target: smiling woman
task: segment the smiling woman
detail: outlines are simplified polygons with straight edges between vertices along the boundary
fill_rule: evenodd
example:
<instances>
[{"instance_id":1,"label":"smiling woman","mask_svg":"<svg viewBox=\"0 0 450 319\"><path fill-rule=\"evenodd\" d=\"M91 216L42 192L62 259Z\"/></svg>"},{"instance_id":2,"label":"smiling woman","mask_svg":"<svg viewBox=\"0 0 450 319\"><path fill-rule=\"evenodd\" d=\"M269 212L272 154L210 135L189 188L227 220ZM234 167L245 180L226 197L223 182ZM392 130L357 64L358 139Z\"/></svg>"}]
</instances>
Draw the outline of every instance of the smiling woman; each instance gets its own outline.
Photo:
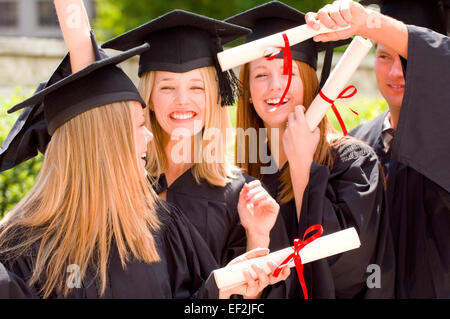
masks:
<instances>
[{"instance_id":1,"label":"smiling woman","mask_svg":"<svg viewBox=\"0 0 450 319\"><path fill-rule=\"evenodd\" d=\"M306 230L314 224L322 225L325 233L331 233L353 225L358 229L361 240L365 245L356 251L345 253L339 257L304 265L303 269L307 290L302 297L298 279L294 277L293 290L287 292L288 298L301 298L308 295L314 298L390 297L393 292L393 267L383 258L386 252L391 253L389 231L384 212L380 213L385 202L382 173L375 153L369 146L353 138L340 136L328 123L325 117L312 133L305 120L305 111L319 91L319 83L315 70L317 66L317 56L320 46L311 39L291 47L292 60L292 83L281 106L274 106L281 98L287 84L287 75L283 74L284 58L281 54L270 60L263 58L251 62L241 68L239 79L249 90L243 92L238 101L237 114L237 129L264 128L269 132L279 130L279 139L274 141L269 133L257 145L267 144L274 157L274 145L279 151L279 158L275 159L277 170L271 173L263 172L261 161L252 162L248 159L243 163L236 162L244 170L264 183L272 197L276 198L291 242L304 236ZM252 41L297 25L306 18L304 14L278 1L272 1L225 20L253 29L253 33L246 40ZM383 288L376 291L368 289L366 283L366 267L376 259L383 272Z\"/></svg>"},{"instance_id":2,"label":"smiling woman","mask_svg":"<svg viewBox=\"0 0 450 319\"><path fill-rule=\"evenodd\" d=\"M180 141L173 139L177 131L183 133L182 139L187 143L186 150L192 155L187 157L184 163L187 169L193 164L193 176L199 183L202 178L212 185L223 186L227 184L234 175L231 166L226 157L226 146L228 145L225 134L220 135L219 147L216 151L216 162L206 161L204 150L211 142L202 132L214 128L224 133L230 125L228 110L219 106L217 102L219 100L217 83L214 79L216 70L212 67L205 67L182 73L158 71L145 72L139 86L145 100L149 101L145 114L149 125L155 137L154 142L150 144L150 150L148 156L148 171L151 176L159 176L168 172L170 164L174 162L172 148Z\"/></svg>"},{"instance_id":3,"label":"smiling woman","mask_svg":"<svg viewBox=\"0 0 450 319\"><path fill-rule=\"evenodd\" d=\"M151 43L149 51L141 55L139 63L140 91L147 104L146 112L147 122L154 135L154 140L150 145L147 168L155 189L161 198L178 206L199 231L219 265L226 265L231 259L247 249L272 245L270 249L280 249L289 244L285 236L268 240L271 228L284 227L278 216L278 206L259 183L248 186L256 196L239 196L250 190L244 184L253 179L241 173L232 163L227 153L227 131L230 127L229 111L224 106L233 104L238 85L234 74L222 72L217 60L217 53L223 50L222 45L249 33L248 29L228 23L180 10L175 10L104 43L104 47L122 50L146 42ZM254 201L261 201L261 206L256 205L249 223L240 224L240 217L250 214L247 204ZM283 229L275 233L285 234Z\"/></svg>"}]
</instances>

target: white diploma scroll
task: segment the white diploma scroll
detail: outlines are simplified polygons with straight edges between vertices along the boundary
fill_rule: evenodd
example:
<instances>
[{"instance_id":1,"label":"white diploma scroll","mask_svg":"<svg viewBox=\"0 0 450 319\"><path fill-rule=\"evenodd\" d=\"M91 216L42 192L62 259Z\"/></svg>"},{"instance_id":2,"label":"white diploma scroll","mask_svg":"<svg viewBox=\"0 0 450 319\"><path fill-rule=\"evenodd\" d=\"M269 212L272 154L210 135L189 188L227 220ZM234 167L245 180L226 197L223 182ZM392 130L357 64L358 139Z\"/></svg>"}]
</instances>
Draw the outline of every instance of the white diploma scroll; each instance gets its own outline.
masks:
<instances>
[{"instance_id":1,"label":"white diploma scroll","mask_svg":"<svg viewBox=\"0 0 450 319\"><path fill-rule=\"evenodd\" d=\"M356 230L352 227L335 233L320 237L308 244L300 250L300 255L303 264L344 252L354 249L359 248L361 244ZM267 261L273 261L275 264L279 265L290 255L295 251L292 247L283 249L269 254L269 255L248 260L213 271L216 283L219 289L228 289L237 286L246 282L243 271L248 270L255 279L256 275L251 266L255 264L262 268L266 274L270 274L271 272L267 265ZM288 265L293 268L294 264L292 260Z\"/></svg>"},{"instance_id":2,"label":"white diploma scroll","mask_svg":"<svg viewBox=\"0 0 450 319\"><path fill-rule=\"evenodd\" d=\"M336 30L333 30L321 25L319 30L314 30L306 24L304 24L260 39L232 48L226 50L218 53L217 57L222 70L223 72L238 66L252 61L267 55L269 55L279 50L278 47L284 47L285 43L282 34L285 33L291 46L311 38L319 34L342 30L349 28L350 26L340 28Z\"/></svg>"},{"instance_id":3,"label":"white diploma scroll","mask_svg":"<svg viewBox=\"0 0 450 319\"><path fill-rule=\"evenodd\" d=\"M321 91L329 99L334 101L338 96L359 66L372 47L372 42L359 36L356 36L352 41L326 81ZM326 101L319 95L317 95L306 112L305 117L306 121L312 132L314 130L326 114L331 105L330 103Z\"/></svg>"}]
</instances>

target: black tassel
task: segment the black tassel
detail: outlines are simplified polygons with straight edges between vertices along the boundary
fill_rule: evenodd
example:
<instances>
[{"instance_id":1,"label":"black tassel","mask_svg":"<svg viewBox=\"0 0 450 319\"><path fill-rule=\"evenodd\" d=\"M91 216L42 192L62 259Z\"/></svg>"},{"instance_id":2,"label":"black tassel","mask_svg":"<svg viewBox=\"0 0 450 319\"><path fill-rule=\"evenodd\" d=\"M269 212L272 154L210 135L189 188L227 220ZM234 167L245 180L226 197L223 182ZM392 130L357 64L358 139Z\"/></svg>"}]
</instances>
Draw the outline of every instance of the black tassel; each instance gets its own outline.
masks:
<instances>
[{"instance_id":1,"label":"black tassel","mask_svg":"<svg viewBox=\"0 0 450 319\"><path fill-rule=\"evenodd\" d=\"M214 54L214 65L216 69L218 79L219 93L220 100L221 106L230 106L234 104L236 100L236 95L240 94L242 85L232 69L225 72L222 71L219 62L217 58L217 53L223 51L223 48L219 37L216 38L212 40L214 46L213 50Z\"/></svg>"}]
</instances>

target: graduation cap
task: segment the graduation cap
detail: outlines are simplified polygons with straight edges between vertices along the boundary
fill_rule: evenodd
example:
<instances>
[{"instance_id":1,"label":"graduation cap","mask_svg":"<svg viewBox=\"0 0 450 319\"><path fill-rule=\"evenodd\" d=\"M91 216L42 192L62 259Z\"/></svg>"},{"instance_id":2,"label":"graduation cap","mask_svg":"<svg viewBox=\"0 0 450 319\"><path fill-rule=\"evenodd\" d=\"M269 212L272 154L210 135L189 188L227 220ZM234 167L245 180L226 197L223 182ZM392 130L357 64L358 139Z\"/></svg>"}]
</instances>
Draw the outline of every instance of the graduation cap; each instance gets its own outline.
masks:
<instances>
[{"instance_id":1,"label":"graduation cap","mask_svg":"<svg viewBox=\"0 0 450 319\"><path fill-rule=\"evenodd\" d=\"M225 21L234 24L243 26L252 30L252 32L246 39L246 43L289 29L306 23L305 18L305 14L279 1L271 1L226 19ZM333 48L350 43L351 39L349 39L333 42L315 42L312 38L290 47L293 59L304 62L308 64L315 69L317 69L318 52L326 51L325 59L321 76L320 87L323 85L330 72L333 52ZM282 52L277 57L282 57Z\"/></svg>"},{"instance_id":2,"label":"graduation cap","mask_svg":"<svg viewBox=\"0 0 450 319\"><path fill-rule=\"evenodd\" d=\"M193 13L181 10L174 10L104 43L102 48L110 48L123 51L147 42L151 44L151 48L140 56L138 76L148 71L166 71L180 73L207 66L215 66L217 71L222 106L233 104L237 80L232 72L222 72L217 60L217 53L223 51L222 45L252 32L246 28Z\"/></svg>"},{"instance_id":3,"label":"graduation cap","mask_svg":"<svg viewBox=\"0 0 450 319\"><path fill-rule=\"evenodd\" d=\"M359 4L366 5L377 4L380 8L380 12L403 22L407 24L419 26L433 30L442 34L447 35L450 25L449 21L450 17L449 13L450 9L450 0L361 0Z\"/></svg>"},{"instance_id":4,"label":"graduation cap","mask_svg":"<svg viewBox=\"0 0 450 319\"><path fill-rule=\"evenodd\" d=\"M96 61L78 72L71 74L69 56L67 55L47 83L41 83L33 96L11 108L8 113L24 109L0 149L0 172L9 169L37 155L38 150L44 153L52 135L58 127L78 115L93 108L115 102L130 100L137 101L146 106L137 89L128 77L116 64L121 62L148 49L149 45L145 44L112 57L107 57L98 46L92 33L91 34Z\"/></svg>"}]
</instances>

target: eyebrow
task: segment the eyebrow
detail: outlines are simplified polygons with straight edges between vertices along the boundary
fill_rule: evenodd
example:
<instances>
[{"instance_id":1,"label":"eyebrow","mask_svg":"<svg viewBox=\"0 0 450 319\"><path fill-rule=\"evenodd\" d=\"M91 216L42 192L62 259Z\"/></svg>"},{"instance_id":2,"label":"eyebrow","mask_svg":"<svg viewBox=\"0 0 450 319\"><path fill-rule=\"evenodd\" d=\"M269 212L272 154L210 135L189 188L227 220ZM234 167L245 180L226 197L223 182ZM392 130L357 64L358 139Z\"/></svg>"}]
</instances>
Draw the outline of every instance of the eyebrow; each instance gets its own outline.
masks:
<instances>
[{"instance_id":1,"label":"eyebrow","mask_svg":"<svg viewBox=\"0 0 450 319\"><path fill-rule=\"evenodd\" d=\"M258 69L267 69L267 67L263 66L258 66L250 70L250 72L254 71Z\"/></svg>"},{"instance_id":2,"label":"eyebrow","mask_svg":"<svg viewBox=\"0 0 450 319\"><path fill-rule=\"evenodd\" d=\"M160 80L157 82L169 81L176 80L173 78L164 78ZM189 79L189 81L194 82L203 82L203 80L198 78L193 78L195 79Z\"/></svg>"},{"instance_id":3,"label":"eyebrow","mask_svg":"<svg viewBox=\"0 0 450 319\"><path fill-rule=\"evenodd\" d=\"M383 54L392 55L392 54L382 49L378 49L376 52L376 54L383 53Z\"/></svg>"}]
</instances>

